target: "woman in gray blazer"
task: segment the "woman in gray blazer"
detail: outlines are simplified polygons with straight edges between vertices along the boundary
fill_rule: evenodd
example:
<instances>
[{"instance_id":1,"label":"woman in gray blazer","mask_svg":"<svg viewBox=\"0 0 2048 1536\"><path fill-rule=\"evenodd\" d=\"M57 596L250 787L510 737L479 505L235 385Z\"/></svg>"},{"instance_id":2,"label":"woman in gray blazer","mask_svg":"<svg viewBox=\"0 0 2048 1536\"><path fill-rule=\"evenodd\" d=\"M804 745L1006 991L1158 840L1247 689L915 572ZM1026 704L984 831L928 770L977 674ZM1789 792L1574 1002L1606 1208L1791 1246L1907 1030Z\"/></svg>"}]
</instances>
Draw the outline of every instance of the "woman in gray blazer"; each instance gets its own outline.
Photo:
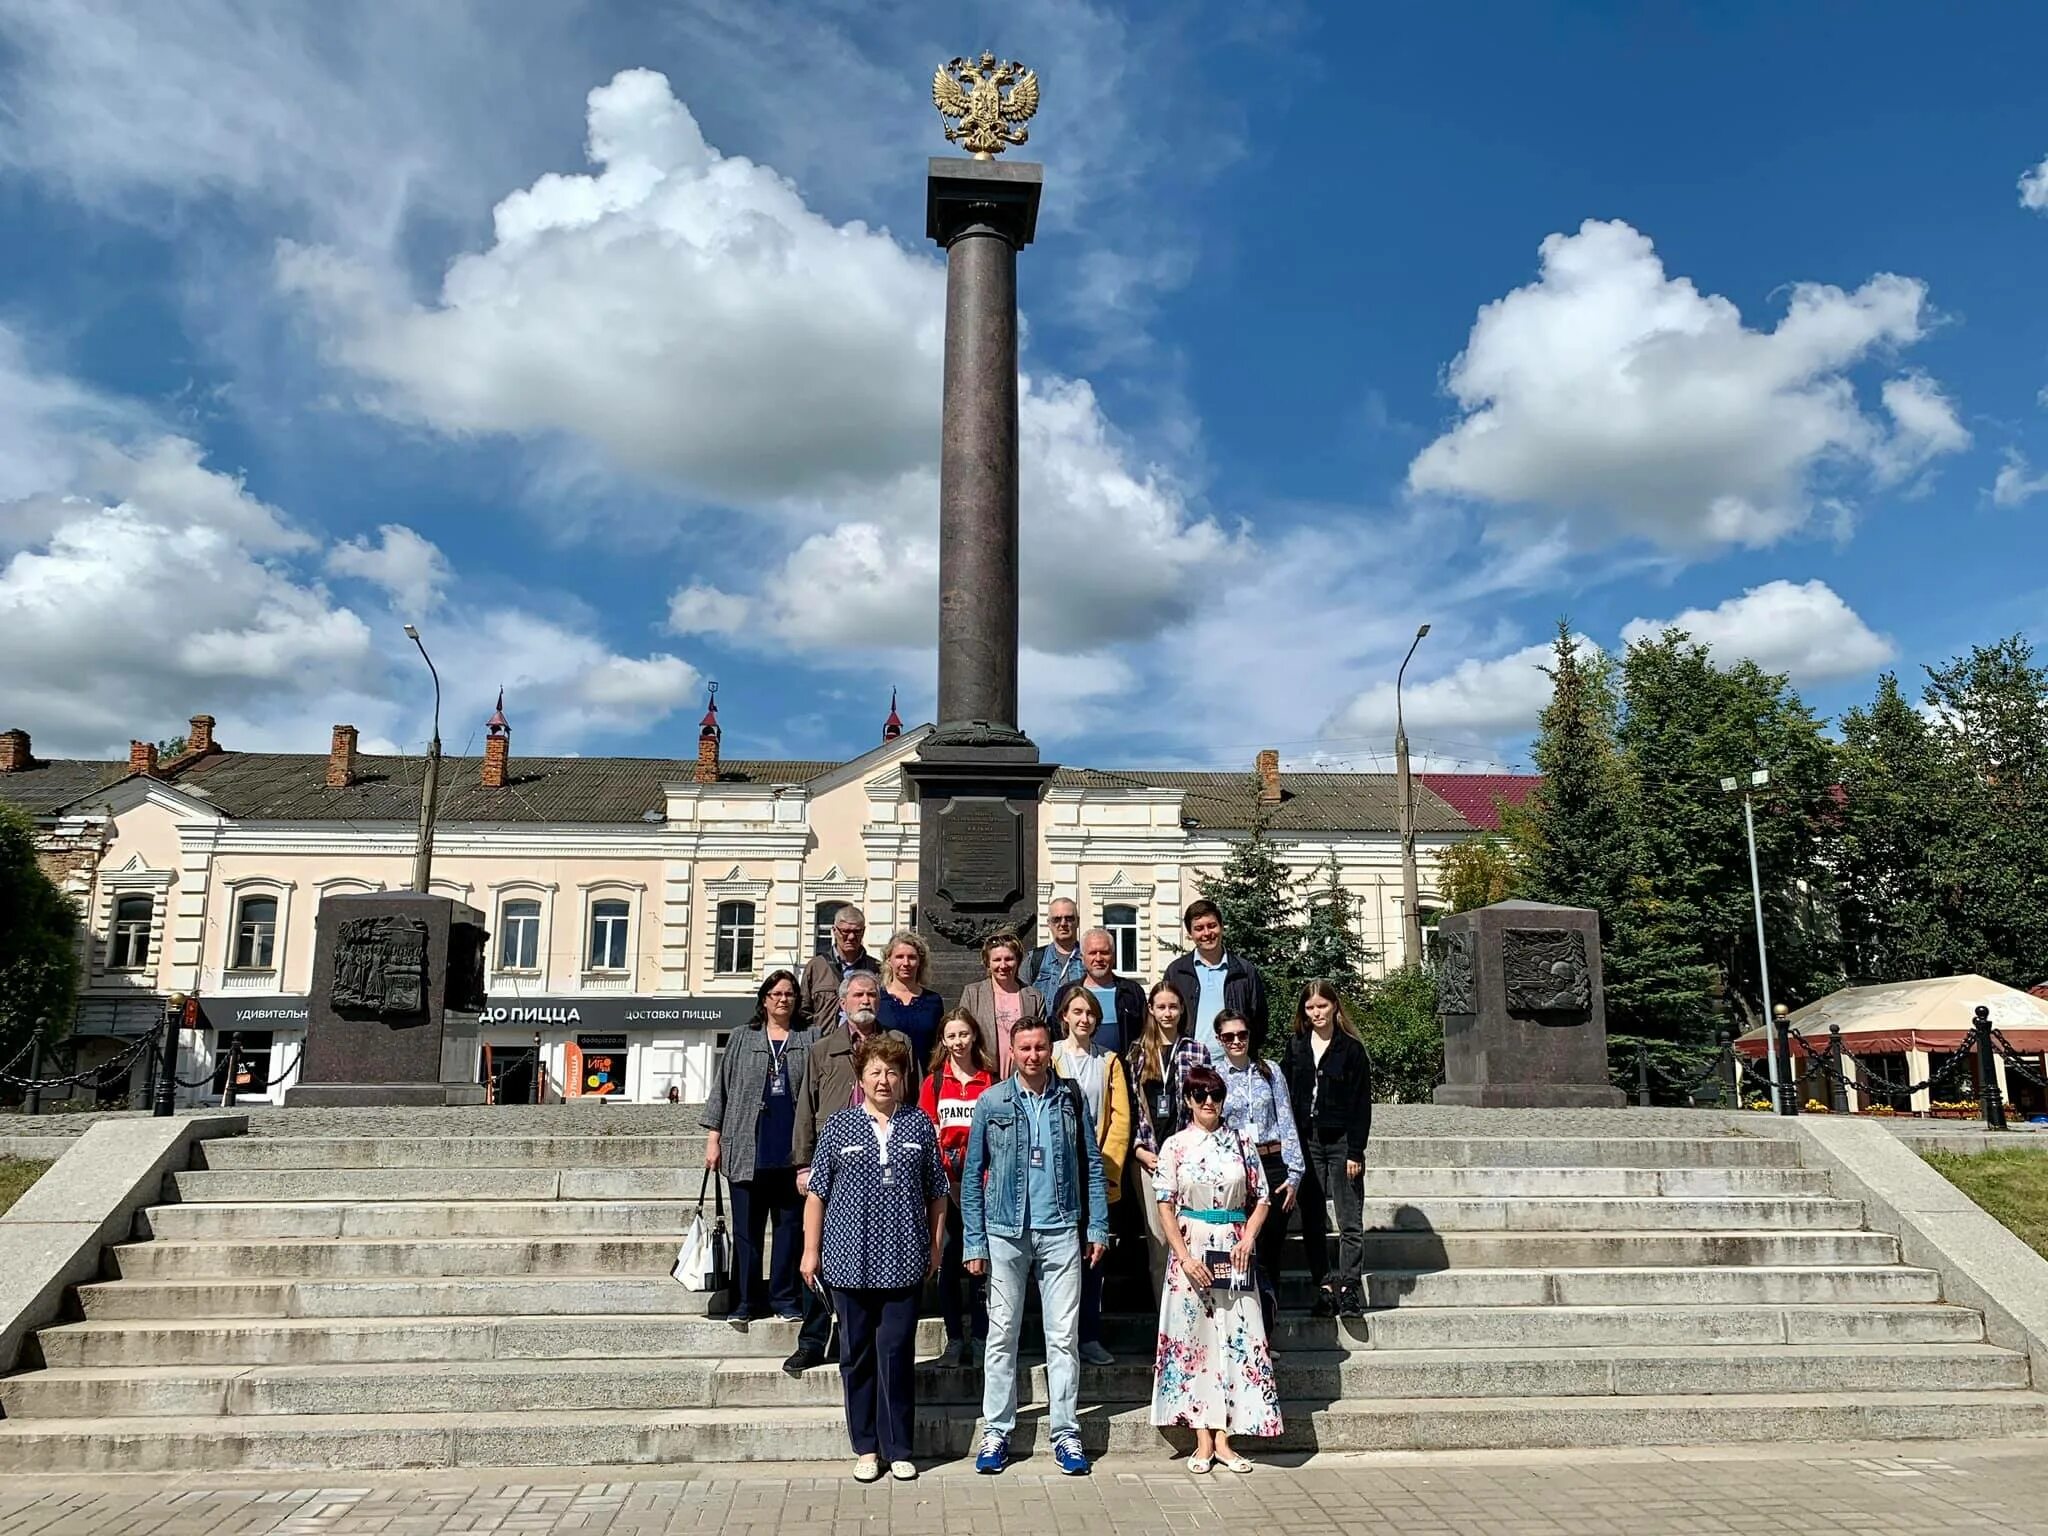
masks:
<instances>
[{"instance_id":1,"label":"woman in gray blazer","mask_svg":"<svg viewBox=\"0 0 2048 1536\"><path fill-rule=\"evenodd\" d=\"M705 1165L727 1177L732 1196L734 1227L734 1282L728 1322L740 1331L770 1310L787 1321L801 1317L803 1308L799 1263L803 1238L802 1211L791 1144L795 1113L814 1032L798 1025L800 985L792 971L776 970L761 983L754 1019L729 1039L700 1120L708 1132ZM761 1250L771 1214L773 1218L772 1256L765 1279Z\"/></svg>"},{"instance_id":2,"label":"woman in gray blazer","mask_svg":"<svg viewBox=\"0 0 2048 1536\"><path fill-rule=\"evenodd\" d=\"M1004 928L986 937L981 948L987 978L964 987L957 1006L972 1014L980 1030L987 1055L997 1066L997 1081L1007 1076L1010 1069L1010 1029L1021 1019L1045 1018L1045 1000L1036 989L1018 980L1025 947L1017 934Z\"/></svg>"}]
</instances>

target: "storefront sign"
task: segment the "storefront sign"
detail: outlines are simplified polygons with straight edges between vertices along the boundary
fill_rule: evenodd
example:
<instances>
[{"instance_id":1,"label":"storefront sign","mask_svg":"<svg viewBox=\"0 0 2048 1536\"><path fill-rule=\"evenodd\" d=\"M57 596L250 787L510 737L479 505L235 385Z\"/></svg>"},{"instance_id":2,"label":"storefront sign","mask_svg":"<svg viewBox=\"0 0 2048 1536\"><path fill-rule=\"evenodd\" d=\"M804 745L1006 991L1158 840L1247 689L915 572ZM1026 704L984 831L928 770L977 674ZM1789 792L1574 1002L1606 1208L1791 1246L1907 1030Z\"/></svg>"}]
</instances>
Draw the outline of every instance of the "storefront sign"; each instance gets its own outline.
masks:
<instances>
[{"instance_id":1,"label":"storefront sign","mask_svg":"<svg viewBox=\"0 0 2048 1536\"><path fill-rule=\"evenodd\" d=\"M756 1002L751 994L727 997L491 997L479 1020L484 1025L532 1029L563 1028L611 1031L715 1031L741 1028L752 1017Z\"/></svg>"},{"instance_id":2,"label":"storefront sign","mask_svg":"<svg viewBox=\"0 0 2048 1536\"><path fill-rule=\"evenodd\" d=\"M262 995L245 997L195 997L199 1014L198 1024L219 1031L304 1029L310 1022L310 997L302 995Z\"/></svg>"}]
</instances>

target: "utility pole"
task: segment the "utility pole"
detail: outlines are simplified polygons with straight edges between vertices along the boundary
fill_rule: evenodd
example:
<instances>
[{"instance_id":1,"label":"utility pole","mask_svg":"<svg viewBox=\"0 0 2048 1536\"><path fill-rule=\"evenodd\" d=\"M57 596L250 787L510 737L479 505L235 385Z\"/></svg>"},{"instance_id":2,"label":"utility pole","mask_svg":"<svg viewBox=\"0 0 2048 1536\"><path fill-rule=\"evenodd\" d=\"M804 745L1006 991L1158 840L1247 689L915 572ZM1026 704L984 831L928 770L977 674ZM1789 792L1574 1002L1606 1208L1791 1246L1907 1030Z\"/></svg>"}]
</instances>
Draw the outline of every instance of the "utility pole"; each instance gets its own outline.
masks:
<instances>
[{"instance_id":1,"label":"utility pole","mask_svg":"<svg viewBox=\"0 0 2048 1536\"><path fill-rule=\"evenodd\" d=\"M439 732L441 692L438 673L425 649L417 627L409 623L404 626L404 634L415 643L427 665L434 684L433 728L428 750L422 794L419 829L412 882L412 889L425 894L430 888L434 828L442 747Z\"/></svg>"},{"instance_id":2,"label":"utility pole","mask_svg":"<svg viewBox=\"0 0 2048 1536\"><path fill-rule=\"evenodd\" d=\"M1409 746L1402 713L1401 690L1406 667L1420 642L1429 633L1430 624L1422 623L1397 673L1396 688L1396 756L1399 804L1399 831L1401 847L1403 906L1404 964L1419 965L1424 957L1414 830L1414 808L1409 759Z\"/></svg>"},{"instance_id":3,"label":"utility pole","mask_svg":"<svg viewBox=\"0 0 2048 1536\"><path fill-rule=\"evenodd\" d=\"M1769 769L1759 768L1750 774L1746 785L1734 777L1720 779L1720 786L1725 793L1742 793L1751 880L1763 1013L1766 1020L1766 1039L1774 1104L1781 1115L1798 1115L1797 1093L1788 1050L1785 1054L1782 1073L1780 1053L1786 1042L1786 1025L1773 1010L1770 991L1764 921L1753 812L1753 791L1769 784Z\"/></svg>"}]
</instances>

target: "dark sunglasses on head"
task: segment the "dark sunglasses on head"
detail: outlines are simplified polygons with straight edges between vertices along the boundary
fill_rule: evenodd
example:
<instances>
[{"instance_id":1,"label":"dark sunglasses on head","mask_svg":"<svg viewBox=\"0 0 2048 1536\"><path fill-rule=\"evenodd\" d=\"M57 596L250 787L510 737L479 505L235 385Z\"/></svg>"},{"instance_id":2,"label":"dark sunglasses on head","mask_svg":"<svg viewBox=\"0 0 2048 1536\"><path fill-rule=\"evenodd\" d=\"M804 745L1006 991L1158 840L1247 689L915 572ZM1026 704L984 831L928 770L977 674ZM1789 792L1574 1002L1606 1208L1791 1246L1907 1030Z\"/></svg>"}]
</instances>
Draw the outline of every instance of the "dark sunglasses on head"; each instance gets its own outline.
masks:
<instances>
[{"instance_id":1,"label":"dark sunglasses on head","mask_svg":"<svg viewBox=\"0 0 2048 1536\"><path fill-rule=\"evenodd\" d=\"M1199 1087L1194 1087L1187 1090L1187 1097L1191 1103L1211 1103L1216 1102L1224 1098L1224 1094L1211 1089Z\"/></svg>"}]
</instances>

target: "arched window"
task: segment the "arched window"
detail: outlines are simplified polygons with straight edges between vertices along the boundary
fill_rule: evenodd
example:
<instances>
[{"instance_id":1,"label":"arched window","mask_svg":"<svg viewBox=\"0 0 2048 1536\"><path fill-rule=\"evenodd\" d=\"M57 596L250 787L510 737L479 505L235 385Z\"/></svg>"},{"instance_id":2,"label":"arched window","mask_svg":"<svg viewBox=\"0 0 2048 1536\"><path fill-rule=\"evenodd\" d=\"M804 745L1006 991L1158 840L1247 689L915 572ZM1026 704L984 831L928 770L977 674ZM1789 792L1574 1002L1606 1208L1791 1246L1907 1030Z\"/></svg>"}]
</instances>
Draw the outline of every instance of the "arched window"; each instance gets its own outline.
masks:
<instances>
[{"instance_id":1,"label":"arched window","mask_svg":"<svg viewBox=\"0 0 2048 1536\"><path fill-rule=\"evenodd\" d=\"M1115 945L1115 964L1119 975L1136 976L1139 970L1139 932L1137 907L1129 904L1108 904L1102 909L1102 926L1110 933Z\"/></svg>"},{"instance_id":2,"label":"arched window","mask_svg":"<svg viewBox=\"0 0 2048 1536\"><path fill-rule=\"evenodd\" d=\"M118 898L115 904L110 946L109 968L121 970L140 970L146 967L149 957L154 898L148 895L128 895Z\"/></svg>"},{"instance_id":3,"label":"arched window","mask_svg":"<svg viewBox=\"0 0 2048 1536\"><path fill-rule=\"evenodd\" d=\"M621 899L604 899L593 902L591 907L588 969L622 971L627 968L630 913L629 903Z\"/></svg>"},{"instance_id":4,"label":"arched window","mask_svg":"<svg viewBox=\"0 0 2048 1536\"><path fill-rule=\"evenodd\" d=\"M497 970L506 971L533 971L539 969L538 946L540 923L540 904L537 900L519 899L505 901L501 907L498 940Z\"/></svg>"},{"instance_id":5,"label":"arched window","mask_svg":"<svg viewBox=\"0 0 2048 1536\"><path fill-rule=\"evenodd\" d=\"M278 913L278 899L268 895L247 895L239 901L234 932L233 968L245 970L269 970L274 968Z\"/></svg>"},{"instance_id":6,"label":"arched window","mask_svg":"<svg viewBox=\"0 0 2048 1536\"><path fill-rule=\"evenodd\" d=\"M750 975L754 966L755 928L755 904L748 901L726 901L718 904L716 911L716 941L715 972L722 975Z\"/></svg>"}]
</instances>

